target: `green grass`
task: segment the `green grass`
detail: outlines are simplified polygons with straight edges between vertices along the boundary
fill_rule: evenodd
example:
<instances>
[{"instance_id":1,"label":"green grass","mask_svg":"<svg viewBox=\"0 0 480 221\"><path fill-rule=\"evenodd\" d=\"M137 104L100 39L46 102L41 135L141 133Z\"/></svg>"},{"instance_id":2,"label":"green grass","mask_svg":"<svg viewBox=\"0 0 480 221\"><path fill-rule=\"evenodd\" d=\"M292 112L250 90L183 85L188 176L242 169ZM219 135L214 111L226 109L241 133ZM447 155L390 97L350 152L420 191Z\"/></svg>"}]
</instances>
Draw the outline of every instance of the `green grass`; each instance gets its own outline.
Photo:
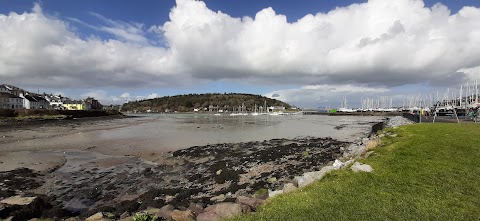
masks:
<instances>
[{"instance_id":1,"label":"green grass","mask_svg":"<svg viewBox=\"0 0 480 221\"><path fill-rule=\"evenodd\" d=\"M296 192L269 199L259 212L234 218L231 220L480 220L480 124L415 124L391 130L398 134L396 138L386 137L382 139L383 145L375 150L374 155L360 161L370 165L374 168L374 173L355 173L346 169L333 172L324 179Z\"/></svg>"}]
</instances>

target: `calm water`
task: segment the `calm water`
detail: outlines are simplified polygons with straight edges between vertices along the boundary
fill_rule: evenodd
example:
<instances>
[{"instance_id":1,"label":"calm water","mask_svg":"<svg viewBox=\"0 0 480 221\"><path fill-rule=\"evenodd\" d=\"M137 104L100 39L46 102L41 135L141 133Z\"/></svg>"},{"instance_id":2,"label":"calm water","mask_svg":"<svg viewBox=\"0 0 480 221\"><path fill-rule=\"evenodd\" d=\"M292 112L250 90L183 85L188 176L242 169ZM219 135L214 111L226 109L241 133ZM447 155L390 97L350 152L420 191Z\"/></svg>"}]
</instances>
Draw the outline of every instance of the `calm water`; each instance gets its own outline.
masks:
<instances>
[{"instance_id":1,"label":"calm water","mask_svg":"<svg viewBox=\"0 0 480 221\"><path fill-rule=\"evenodd\" d=\"M122 128L100 131L96 133L94 139L117 141L123 141L129 143L136 141L136 146L141 145L141 148L169 150L179 149L197 145L203 145L217 143L229 143L255 141L259 141L277 138L292 138L305 136L324 137L329 137L345 141L352 141L356 138L364 135L370 131L372 122L380 122L383 118L375 117L341 116L300 115L278 116L260 115L262 116L218 116L202 114L198 115L188 114L146 114L142 115L136 115L148 120L148 122ZM338 126L345 126L341 129L334 129Z\"/></svg>"},{"instance_id":2,"label":"calm water","mask_svg":"<svg viewBox=\"0 0 480 221\"><path fill-rule=\"evenodd\" d=\"M2 144L4 150L42 150L69 149L82 150L91 149L106 154L116 154L121 155L143 153L165 152L194 146L218 143L230 143L267 140L277 138L290 138L310 136L317 137L330 137L344 141L352 141L356 138L364 136L369 132L373 123L380 121L384 118L376 117L342 116L304 115L272 116L267 115L255 116L218 116L203 114L143 114L136 118L119 119L105 124L101 122L83 126L82 132L68 132L68 128L53 129L53 132L35 131L32 135L36 139L20 139L16 142ZM62 136L54 135L61 132ZM15 132L12 136L17 136Z\"/></svg>"}]
</instances>

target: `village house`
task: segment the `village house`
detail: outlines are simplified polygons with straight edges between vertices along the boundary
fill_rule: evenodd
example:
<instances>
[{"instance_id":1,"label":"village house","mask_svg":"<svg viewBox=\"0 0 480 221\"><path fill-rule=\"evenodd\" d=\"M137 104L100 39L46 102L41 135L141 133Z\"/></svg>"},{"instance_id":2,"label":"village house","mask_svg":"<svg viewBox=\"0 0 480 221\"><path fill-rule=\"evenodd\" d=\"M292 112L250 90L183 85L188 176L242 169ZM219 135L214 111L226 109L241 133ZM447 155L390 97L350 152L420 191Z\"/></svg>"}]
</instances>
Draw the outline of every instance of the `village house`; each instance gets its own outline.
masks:
<instances>
[{"instance_id":1,"label":"village house","mask_svg":"<svg viewBox=\"0 0 480 221\"><path fill-rule=\"evenodd\" d=\"M20 96L23 100L23 107L26 109L49 109L51 108L50 104L46 99L39 95L35 94L31 94L27 92L23 93L20 93Z\"/></svg>"},{"instance_id":2,"label":"village house","mask_svg":"<svg viewBox=\"0 0 480 221\"><path fill-rule=\"evenodd\" d=\"M67 110L90 110L91 108L91 104L81 100L67 100L63 102L63 107Z\"/></svg>"},{"instance_id":3,"label":"village house","mask_svg":"<svg viewBox=\"0 0 480 221\"><path fill-rule=\"evenodd\" d=\"M69 99L60 95L55 95L49 94L51 95L45 94L44 93L44 98L48 101L50 105L53 109L60 110L66 109L63 104L64 101L69 100Z\"/></svg>"},{"instance_id":4,"label":"village house","mask_svg":"<svg viewBox=\"0 0 480 221\"><path fill-rule=\"evenodd\" d=\"M83 100L71 100L68 98L60 95L46 94L38 94L29 92L15 86L10 85L6 84L0 84L0 108L11 109L60 109L65 110L102 110L103 106L100 102L92 97L88 97L87 99Z\"/></svg>"},{"instance_id":5,"label":"village house","mask_svg":"<svg viewBox=\"0 0 480 221\"><path fill-rule=\"evenodd\" d=\"M95 110L99 110L103 109L103 106L99 103L100 102L92 97L88 97L85 101L86 103L90 104L90 109Z\"/></svg>"},{"instance_id":6,"label":"village house","mask_svg":"<svg viewBox=\"0 0 480 221\"><path fill-rule=\"evenodd\" d=\"M5 92L0 92L0 108L7 109L23 109L23 99L13 94Z\"/></svg>"}]
</instances>

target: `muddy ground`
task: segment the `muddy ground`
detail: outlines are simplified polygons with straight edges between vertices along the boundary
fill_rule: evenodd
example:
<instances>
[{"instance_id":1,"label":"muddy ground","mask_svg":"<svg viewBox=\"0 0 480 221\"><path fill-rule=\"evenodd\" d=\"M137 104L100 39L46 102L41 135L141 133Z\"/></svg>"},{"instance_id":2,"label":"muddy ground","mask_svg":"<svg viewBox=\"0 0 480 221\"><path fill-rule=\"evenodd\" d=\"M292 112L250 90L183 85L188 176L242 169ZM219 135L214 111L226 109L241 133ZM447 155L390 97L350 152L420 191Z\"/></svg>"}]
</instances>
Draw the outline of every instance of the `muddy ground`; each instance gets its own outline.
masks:
<instances>
[{"instance_id":1,"label":"muddy ground","mask_svg":"<svg viewBox=\"0 0 480 221\"><path fill-rule=\"evenodd\" d=\"M44 211L31 217L66 217L75 215L88 216L98 211L111 212L118 216L125 212L133 212L151 207L159 208L168 204L180 209L185 209L192 202L208 205L216 202L212 197L223 195L222 201L234 201L237 195L253 195L260 190L281 188L282 184L292 180L294 176L303 174L304 172L318 170L323 166L341 155L340 147L345 147L348 143L326 138L305 137L292 139L276 139L258 142L236 143L228 143L193 147L164 154L161 164L149 162L133 156L108 156L97 153L84 151L54 152L61 158L67 159L63 166L39 173L25 168L0 173L0 198L15 195L39 195L42 201L36 207L43 207ZM21 213L21 209L17 208L0 214L0 218L5 218L14 212Z\"/></svg>"}]
</instances>

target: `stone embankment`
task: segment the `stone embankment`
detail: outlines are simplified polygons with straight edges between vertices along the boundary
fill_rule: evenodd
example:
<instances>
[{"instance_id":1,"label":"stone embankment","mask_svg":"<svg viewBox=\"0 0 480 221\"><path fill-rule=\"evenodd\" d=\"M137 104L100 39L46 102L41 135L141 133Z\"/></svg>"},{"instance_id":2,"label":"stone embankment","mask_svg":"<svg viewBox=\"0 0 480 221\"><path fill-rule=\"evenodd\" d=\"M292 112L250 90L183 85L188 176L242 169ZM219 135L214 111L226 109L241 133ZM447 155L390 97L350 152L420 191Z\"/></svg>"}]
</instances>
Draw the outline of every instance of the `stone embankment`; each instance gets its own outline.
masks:
<instances>
[{"instance_id":1,"label":"stone embankment","mask_svg":"<svg viewBox=\"0 0 480 221\"><path fill-rule=\"evenodd\" d=\"M276 139L268 141L231 144L219 144L193 147L173 152L166 159L167 165L158 165L149 167L139 162L131 161L121 173L114 173L109 169L84 168L76 173L72 185L65 182L56 185L59 189L52 189L49 197L28 195L30 189L36 189L46 181L42 178L52 175L40 175L26 169L0 174L0 180L8 180L0 184L0 218L10 217L14 220L27 220L34 217L53 218L69 220L130 220L135 216L154 216L164 220L218 220L246 213L254 212L268 198L294 191L321 179L329 172L343 168L348 168L356 172L373 172L374 168L368 165L355 162L357 158L370 156L376 146L380 144L380 138L386 136L395 137L396 133L371 133L368 138L360 138L352 143L341 142L328 138L318 138ZM399 117L394 117L387 120L382 126L394 127L412 123ZM77 212L65 210L65 202L81 204L93 209ZM133 200L121 200L125 194L132 194L136 191L140 191ZM84 189L94 185L96 189ZM134 168L136 172L129 174L132 169L127 168ZM122 175L122 180L115 179ZM38 214L30 214L34 210Z\"/></svg>"}]
</instances>

